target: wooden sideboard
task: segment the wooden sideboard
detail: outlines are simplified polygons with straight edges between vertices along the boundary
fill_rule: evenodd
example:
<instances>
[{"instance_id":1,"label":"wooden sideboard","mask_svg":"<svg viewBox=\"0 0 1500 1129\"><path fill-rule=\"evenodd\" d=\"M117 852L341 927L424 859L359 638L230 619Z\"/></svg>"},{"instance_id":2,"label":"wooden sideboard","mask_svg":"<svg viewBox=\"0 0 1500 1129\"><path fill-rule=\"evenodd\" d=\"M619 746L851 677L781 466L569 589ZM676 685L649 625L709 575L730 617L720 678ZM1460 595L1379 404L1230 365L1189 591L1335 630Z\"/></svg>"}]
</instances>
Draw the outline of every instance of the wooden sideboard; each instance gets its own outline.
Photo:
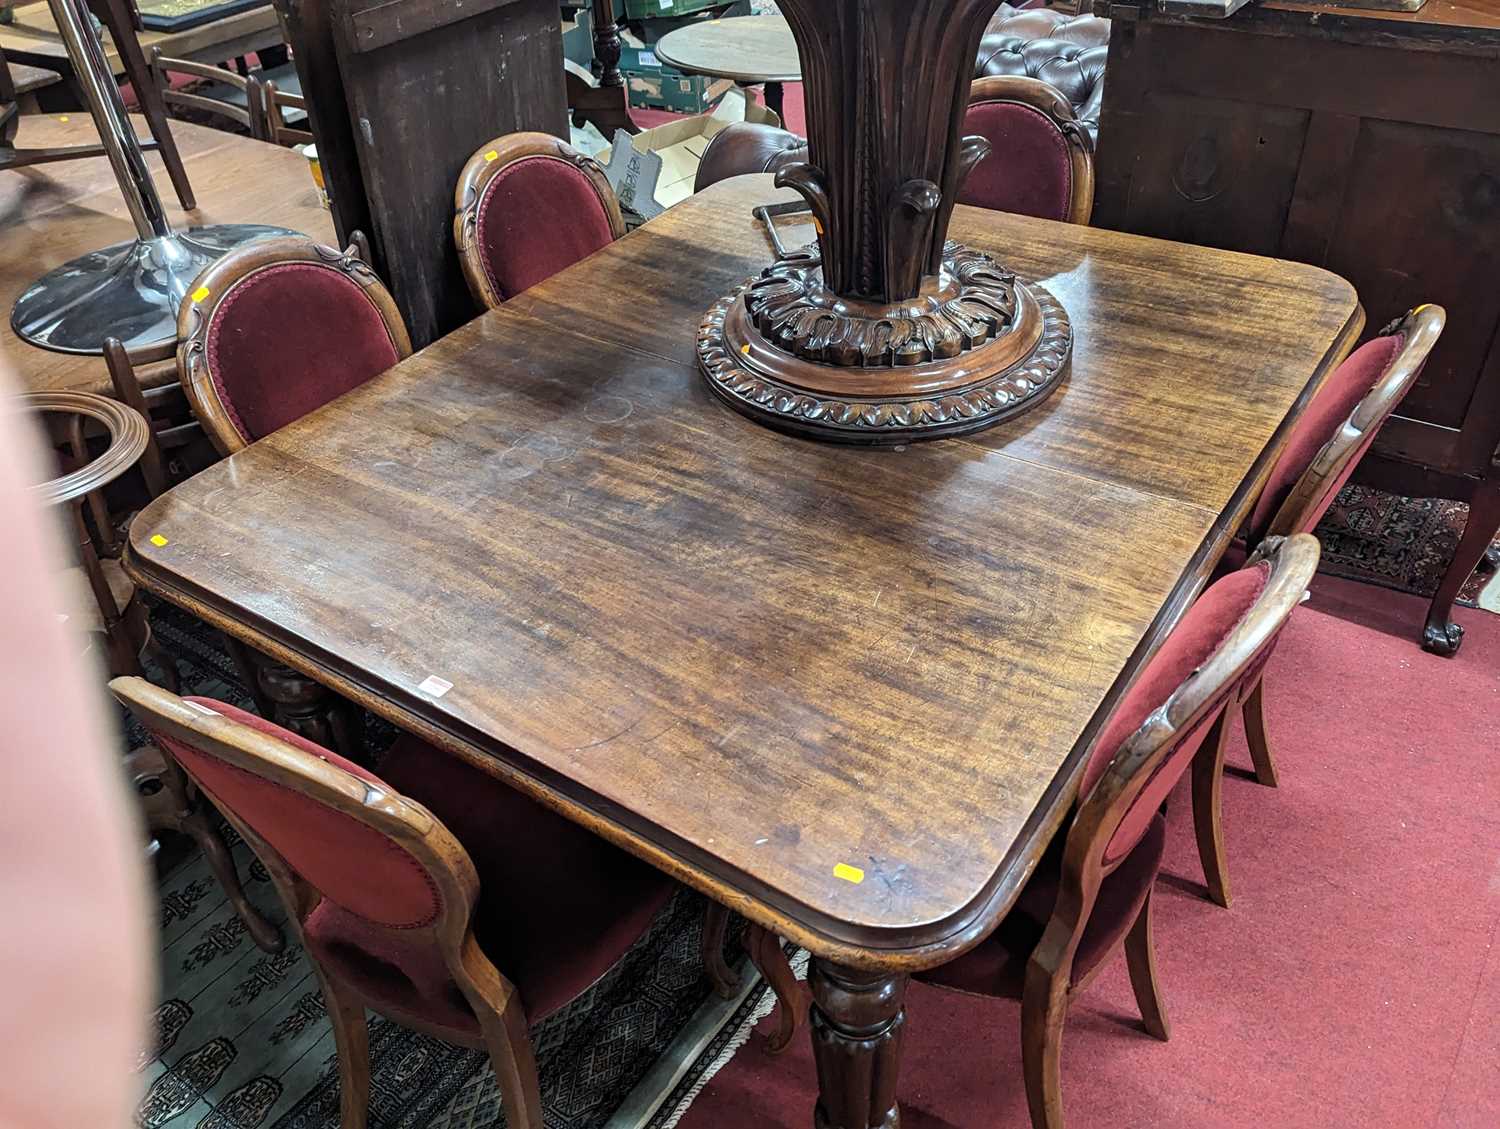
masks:
<instances>
[{"instance_id":1,"label":"wooden sideboard","mask_svg":"<svg viewBox=\"0 0 1500 1129\"><path fill-rule=\"evenodd\" d=\"M1096 225L1311 263L1341 274L1355 285L1368 312L1367 337L1414 305L1431 301L1447 307L1449 324L1421 379L1359 470L1359 479L1393 492L1468 501L1471 514L1457 554L1433 601L1424 630L1424 647L1451 655L1461 642L1461 629L1451 623L1451 602L1500 529L1500 83L1500 0L1431 0L1416 13L1363 11L1318 4L1275 2L1248 6L1226 20L1165 16L1148 0L1138 4L1098 4L1096 13L1113 19L1098 151ZM1234 316L1234 295L1226 295L1226 317Z\"/></svg>"}]
</instances>

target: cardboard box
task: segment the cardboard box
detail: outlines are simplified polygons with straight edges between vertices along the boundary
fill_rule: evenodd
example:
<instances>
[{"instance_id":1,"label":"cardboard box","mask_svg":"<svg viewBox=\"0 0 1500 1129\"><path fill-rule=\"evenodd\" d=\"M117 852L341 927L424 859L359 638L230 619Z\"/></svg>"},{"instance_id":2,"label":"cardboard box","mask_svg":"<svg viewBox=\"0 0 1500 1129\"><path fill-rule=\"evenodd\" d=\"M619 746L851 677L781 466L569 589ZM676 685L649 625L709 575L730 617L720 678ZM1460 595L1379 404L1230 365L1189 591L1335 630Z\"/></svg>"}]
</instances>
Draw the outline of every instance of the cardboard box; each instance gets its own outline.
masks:
<instances>
[{"instance_id":1,"label":"cardboard box","mask_svg":"<svg viewBox=\"0 0 1500 1129\"><path fill-rule=\"evenodd\" d=\"M606 167L606 174L625 208L644 221L691 195L698 168L709 142L728 125L741 120L778 126L779 118L760 104L749 101L743 90L731 84L712 113L683 119L633 135L617 134L615 145L599 153L596 159ZM615 150L624 137L629 138L633 152L615 157ZM646 199L638 198L648 191L652 194Z\"/></svg>"},{"instance_id":2,"label":"cardboard box","mask_svg":"<svg viewBox=\"0 0 1500 1129\"><path fill-rule=\"evenodd\" d=\"M562 41L564 58L574 62L586 69L590 67L594 59L592 17L591 10L584 8L576 11L571 19L564 19L562 23Z\"/></svg>"},{"instance_id":3,"label":"cardboard box","mask_svg":"<svg viewBox=\"0 0 1500 1129\"><path fill-rule=\"evenodd\" d=\"M629 94L630 104L635 107L665 109L694 114L707 113L731 84L726 80L686 74L662 63L651 48L627 43L622 46L620 66Z\"/></svg>"}]
</instances>

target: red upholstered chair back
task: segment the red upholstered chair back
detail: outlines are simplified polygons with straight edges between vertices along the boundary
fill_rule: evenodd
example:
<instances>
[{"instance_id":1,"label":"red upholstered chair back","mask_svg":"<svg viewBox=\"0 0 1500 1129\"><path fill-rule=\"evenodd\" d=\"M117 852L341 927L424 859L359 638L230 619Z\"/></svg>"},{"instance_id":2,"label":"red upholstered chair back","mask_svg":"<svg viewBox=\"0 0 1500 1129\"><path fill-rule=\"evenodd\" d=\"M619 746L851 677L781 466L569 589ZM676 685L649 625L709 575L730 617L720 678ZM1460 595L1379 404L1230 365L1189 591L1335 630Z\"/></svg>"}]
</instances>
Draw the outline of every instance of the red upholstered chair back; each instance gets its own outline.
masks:
<instances>
[{"instance_id":1,"label":"red upholstered chair back","mask_svg":"<svg viewBox=\"0 0 1500 1129\"><path fill-rule=\"evenodd\" d=\"M1212 584L1185 613L1125 693L1099 735L1080 783L1080 809L1067 843L1067 867L1086 886L1091 873L1095 881L1120 863L1144 834L1160 806L1188 766L1208 730L1224 711L1231 693L1272 647L1315 572L1320 550L1317 541L1307 533L1266 543L1266 554Z\"/></svg>"},{"instance_id":2,"label":"red upholstered chair back","mask_svg":"<svg viewBox=\"0 0 1500 1129\"><path fill-rule=\"evenodd\" d=\"M604 247L625 233L619 204L598 163L548 134L524 132L501 137L481 147L469 160L460 175L455 195L454 237L467 281L476 301L490 309Z\"/></svg>"},{"instance_id":3,"label":"red upholstered chair back","mask_svg":"<svg viewBox=\"0 0 1500 1129\"><path fill-rule=\"evenodd\" d=\"M1041 80L1019 76L995 76L975 80L964 124L965 135L980 135L991 143L991 153L970 172L959 194L961 203L997 210L1074 223L1088 223L1092 210L1094 187L1092 145L1065 95Z\"/></svg>"},{"instance_id":4,"label":"red upholstered chair back","mask_svg":"<svg viewBox=\"0 0 1500 1129\"><path fill-rule=\"evenodd\" d=\"M353 250L341 252L298 236L249 243L221 257L196 279L178 317L178 373L198 419L220 452L227 455L286 425L388 369L412 352L408 333L390 294Z\"/></svg>"},{"instance_id":5,"label":"red upholstered chair back","mask_svg":"<svg viewBox=\"0 0 1500 1129\"><path fill-rule=\"evenodd\" d=\"M1263 537L1313 531L1380 430L1418 378L1445 325L1446 315L1442 307L1428 304L1410 312L1355 351L1330 375L1297 421L1252 513L1246 543L1254 547Z\"/></svg>"},{"instance_id":6,"label":"red upholstered chair back","mask_svg":"<svg viewBox=\"0 0 1500 1129\"><path fill-rule=\"evenodd\" d=\"M430 1007L433 1021L454 1028L453 1015L465 1012L461 954L478 891L478 877L466 850L426 808L400 795L369 771L262 718L215 700L179 697L136 677L113 680L110 688L155 738L159 746L219 808L265 863L304 943L309 916L336 917L333 933L342 941L327 954L308 947L335 971L359 980L362 947L378 953L385 965L394 963L413 989L402 1000L419 1021L422 1007Z\"/></svg>"}]
</instances>

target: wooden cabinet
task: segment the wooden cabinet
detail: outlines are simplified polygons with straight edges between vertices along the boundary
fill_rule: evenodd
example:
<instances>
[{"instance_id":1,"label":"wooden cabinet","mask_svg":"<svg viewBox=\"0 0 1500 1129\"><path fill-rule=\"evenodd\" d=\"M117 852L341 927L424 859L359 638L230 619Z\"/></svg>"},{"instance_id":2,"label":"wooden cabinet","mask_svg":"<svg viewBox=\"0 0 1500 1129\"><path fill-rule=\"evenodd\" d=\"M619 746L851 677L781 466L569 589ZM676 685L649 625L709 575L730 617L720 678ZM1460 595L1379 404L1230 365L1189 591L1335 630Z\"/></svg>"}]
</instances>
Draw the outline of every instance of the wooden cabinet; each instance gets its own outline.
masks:
<instances>
[{"instance_id":1,"label":"wooden cabinet","mask_svg":"<svg viewBox=\"0 0 1500 1129\"><path fill-rule=\"evenodd\" d=\"M1113 22L1099 144L1096 225L1313 263L1345 276L1359 289L1371 335L1413 305L1432 300L1448 308L1449 324L1423 375L1362 466L1358 478L1403 494L1455 498L1471 504L1468 528L1429 613L1423 645L1452 654L1462 637L1448 616L1452 601L1500 527L1500 215L1500 0L1430 0L1416 13L1376 12L1280 1L1251 6L1224 20L1163 16L1152 3L1107 6Z\"/></svg>"}]
</instances>

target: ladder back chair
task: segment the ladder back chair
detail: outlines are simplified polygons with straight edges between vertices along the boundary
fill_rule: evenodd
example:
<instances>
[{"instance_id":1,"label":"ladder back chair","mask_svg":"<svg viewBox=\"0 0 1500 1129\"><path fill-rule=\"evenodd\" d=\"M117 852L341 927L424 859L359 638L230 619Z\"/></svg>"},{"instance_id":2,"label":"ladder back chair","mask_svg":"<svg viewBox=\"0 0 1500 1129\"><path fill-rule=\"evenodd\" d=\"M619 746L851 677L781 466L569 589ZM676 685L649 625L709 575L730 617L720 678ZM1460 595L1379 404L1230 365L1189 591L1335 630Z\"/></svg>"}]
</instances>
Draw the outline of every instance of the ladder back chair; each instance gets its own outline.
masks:
<instances>
[{"instance_id":1,"label":"ladder back chair","mask_svg":"<svg viewBox=\"0 0 1500 1129\"><path fill-rule=\"evenodd\" d=\"M338 1047L342 1129L364 1129L368 1112L369 1071L365 1008L448 1041L488 1050L511 1129L544 1129L529 1027L583 993L631 947L678 888L670 879L513 789L411 736L403 736L382 760L380 776L252 714L209 699L183 699L134 677L112 681L112 691L155 736L161 748L219 807L265 865L321 984Z\"/></svg>"},{"instance_id":2,"label":"ladder back chair","mask_svg":"<svg viewBox=\"0 0 1500 1129\"><path fill-rule=\"evenodd\" d=\"M1221 726L1238 684L1282 630L1316 570L1320 546L1309 534L1267 545L1267 557L1212 584L1179 621L1118 703L1096 740L1082 774L1078 802L1069 826L1056 838L1006 918L986 940L954 961L917 976L927 982L975 994L1019 997L1022 1001L1022 1053L1028 1104L1034 1129L1062 1129L1061 1044L1067 1006L1091 981L1117 946L1124 949L1131 982L1147 1032L1160 1039L1169 1038L1169 1023L1156 970L1151 921L1153 886L1163 858L1166 827L1159 809L1190 764Z\"/></svg>"},{"instance_id":3,"label":"ladder back chair","mask_svg":"<svg viewBox=\"0 0 1500 1129\"><path fill-rule=\"evenodd\" d=\"M181 308L178 323L178 376L199 421L219 452L227 456L373 378L412 353L410 339L393 298L370 267L350 249L341 252L300 236L252 242L224 255L198 276Z\"/></svg>"},{"instance_id":4,"label":"ladder back chair","mask_svg":"<svg viewBox=\"0 0 1500 1129\"><path fill-rule=\"evenodd\" d=\"M490 309L620 238L625 230L619 204L599 164L548 133L520 132L495 139L478 149L462 169L455 192L454 238L466 280L477 304Z\"/></svg>"},{"instance_id":5,"label":"ladder back chair","mask_svg":"<svg viewBox=\"0 0 1500 1129\"><path fill-rule=\"evenodd\" d=\"M289 124L287 118L287 110L300 115L300 121L307 122L305 97L299 93L281 90L274 78L265 77L260 80L260 106L263 114L262 133L264 139L278 145L302 145L314 142L314 136L310 128Z\"/></svg>"},{"instance_id":6,"label":"ladder back chair","mask_svg":"<svg viewBox=\"0 0 1500 1129\"><path fill-rule=\"evenodd\" d=\"M259 85L253 76L245 77L225 68L183 59L165 57L159 46L151 49L149 67L152 80L162 102L168 110L191 109L233 122L257 139L264 139ZM213 85L180 89L173 87L171 80L173 73L200 80Z\"/></svg>"}]
</instances>

